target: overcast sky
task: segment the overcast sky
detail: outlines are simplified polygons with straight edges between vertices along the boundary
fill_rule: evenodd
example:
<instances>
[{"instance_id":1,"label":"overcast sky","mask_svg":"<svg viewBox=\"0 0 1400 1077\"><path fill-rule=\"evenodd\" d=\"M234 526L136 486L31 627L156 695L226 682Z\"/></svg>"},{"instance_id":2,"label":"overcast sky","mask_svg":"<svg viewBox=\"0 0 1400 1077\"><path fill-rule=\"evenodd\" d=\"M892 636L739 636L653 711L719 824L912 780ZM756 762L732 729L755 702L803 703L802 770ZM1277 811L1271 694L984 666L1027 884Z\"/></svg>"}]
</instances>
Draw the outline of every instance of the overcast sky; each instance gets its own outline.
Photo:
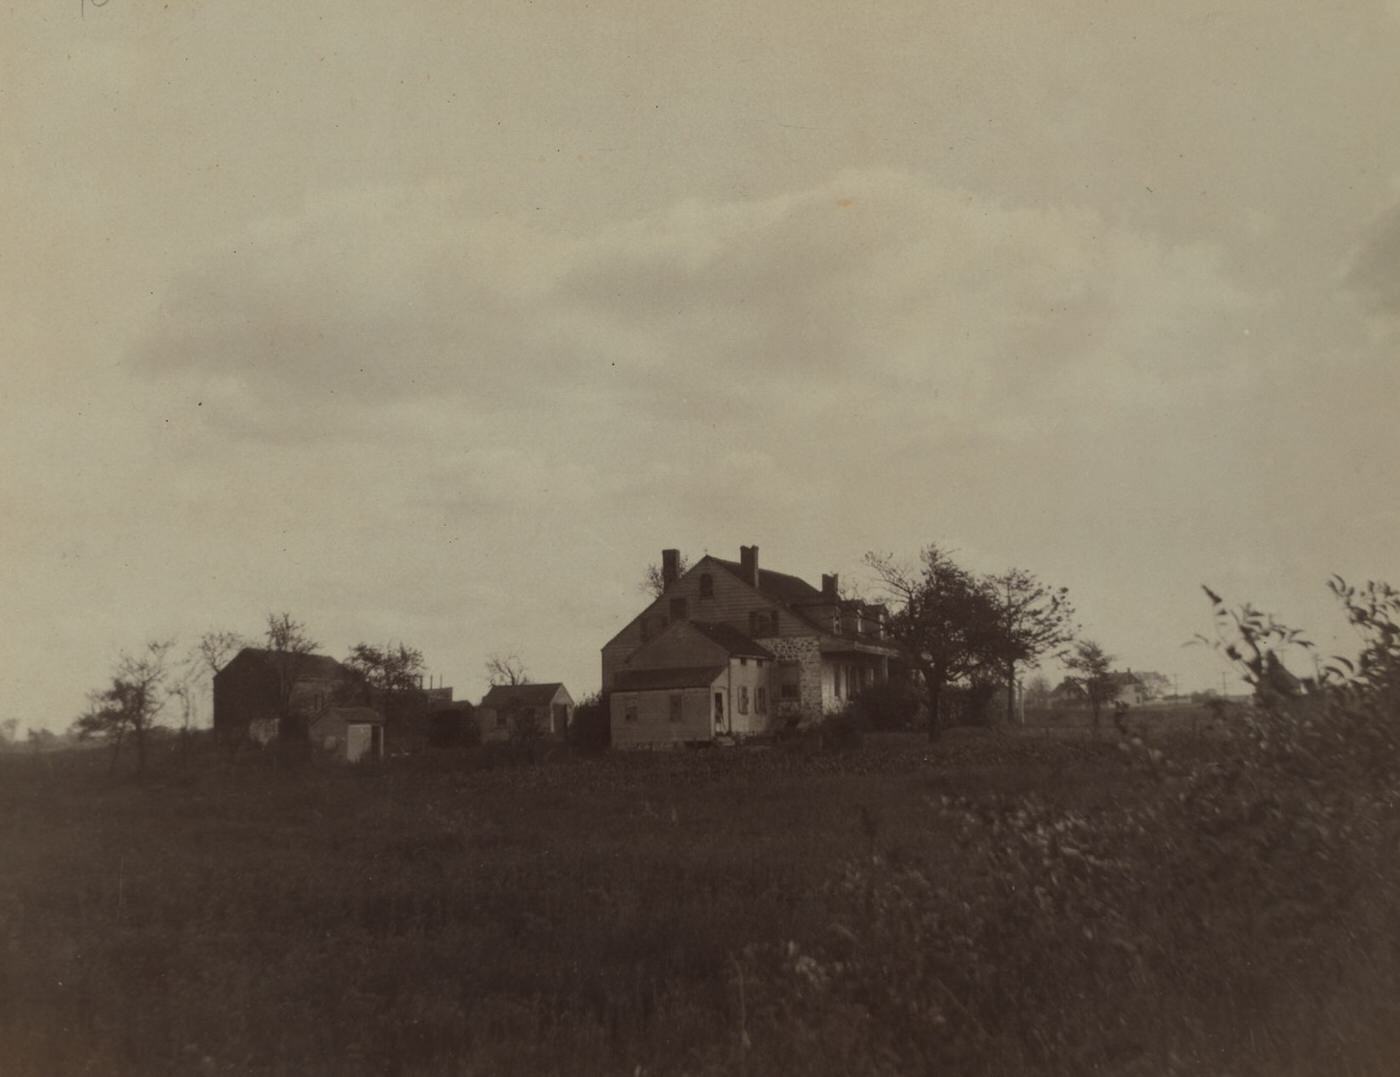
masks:
<instances>
[{"instance_id":1,"label":"overcast sky","mask_svg":"<svg viewBox=\"0 0 1400 1077\"><path fill-rule=\"evenodd\" d=\"M1343 647L1323 583L1330 572L1400 581L1400 66L1400 3L1096 2L664 3L152 3L42 0L0 14L0 452L1 718L64 729L122 648L219 627L258 635L268 610L290 610L335 657L358 641L407 640L464 697L479 699L488 652L518 652L536 680L563 679L576 697L599 686L599 648L643 603L637 582L664 545L730 557L752 542L766 568L856 581L867 549L911 557L935 540L983 571L1019 565L1071 590L1086 630L1127 666L1180 676L1183 689L1220 684L1216 658L1181 644L1210 625L1199 583L1263 606Z\"/></svg>"}]
</instances>

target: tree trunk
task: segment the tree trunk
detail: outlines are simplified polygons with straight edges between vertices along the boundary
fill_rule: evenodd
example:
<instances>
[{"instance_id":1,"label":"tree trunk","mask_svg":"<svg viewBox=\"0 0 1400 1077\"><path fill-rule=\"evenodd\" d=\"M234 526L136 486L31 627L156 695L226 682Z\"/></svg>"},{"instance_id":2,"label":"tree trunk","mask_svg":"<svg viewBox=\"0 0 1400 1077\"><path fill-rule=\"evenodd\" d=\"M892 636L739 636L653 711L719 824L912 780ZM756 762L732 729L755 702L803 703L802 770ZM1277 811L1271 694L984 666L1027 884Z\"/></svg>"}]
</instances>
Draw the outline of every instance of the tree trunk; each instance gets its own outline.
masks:
<instances>
[{"instance_id":1,"label":"tree trunk","mask_svg":"<svg viewBox=\"0 0 1400 1077\"><path fill-rule=\"evenodd\" d=\"M1012 658L1007 665L1007 695L1006 718L1008 726L1016 725L1015 710L1015 672L1016 662Z\"/></svg>"},{"instance_id":2,"label":"tree trunk","mask_svg":"<svg viewBox=\"0 0 1400 1077\"><path fill-rule=\"evenodd\" d=\"M113 753L109 767L109 774L115 771L121 748L124 731L119 729L113 743L114 743Z\"/></svg>"},{"instance_id":3,"label":"tree trunk","mask_svg":"<svg viewBox=\"0 0 1400 1077\"><path fill-rule=\"evenodd\" d=\"M942 730L942 720L940 712L940 703L943 684L941 676L925 673L925 680L928 711L927 722L927 734L929 742L935 742L940 738Z\"/></svg>"},{"instance_id":4,"label":"tree trunk","mask_svg":"<svg viewBox=\"0 0 1400 1077\"><path fill-rule=\"evenodd\" d=\"M146 765L146 748L145 729L138 727L133 730L137 756L137 764L136 773L138 778L144 776Z\"/></svg>"}]
</instances>

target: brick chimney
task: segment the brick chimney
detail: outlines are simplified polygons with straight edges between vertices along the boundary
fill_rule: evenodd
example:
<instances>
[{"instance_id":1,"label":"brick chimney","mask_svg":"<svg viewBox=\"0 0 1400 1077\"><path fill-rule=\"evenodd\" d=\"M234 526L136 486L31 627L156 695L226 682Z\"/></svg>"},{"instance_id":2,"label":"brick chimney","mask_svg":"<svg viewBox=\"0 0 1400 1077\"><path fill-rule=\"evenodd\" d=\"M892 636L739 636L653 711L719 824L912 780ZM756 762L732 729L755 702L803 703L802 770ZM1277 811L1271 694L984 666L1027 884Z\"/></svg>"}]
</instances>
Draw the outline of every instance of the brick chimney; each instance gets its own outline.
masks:
<instances>
[{"instance_id":1,"label":"brick chimney","mask_svg":"<svg viewBox=\"0 0 1400 1077\"><path fill-rule=\"evenodd\" d=\"M740 553L741 576L750 586L757 588L759 584L759 547L755 546L740 546Z\"/></svg>"},{"instance_id":2,"label":"brick chimney","mask_svg":"<svg viewBox=\"0 0 1400 1077\"><path fill-rule=\"evenodd\" d=\"M662 549L662 573L663 587L668 590L676 581L679 575L679 566L680 554L678 549Z\"/></svg>"},{"instance_id":3,"label":"brick chimney","mask_svg":"<svg viewBox=\"0 0 1400 1077\"><path fill-rule=\"evenodd\" d=\"M822 579L822 597L828 601L837 601L839 592L839 575L834 574L823 574Z\"/></svg>"}]
</instances>

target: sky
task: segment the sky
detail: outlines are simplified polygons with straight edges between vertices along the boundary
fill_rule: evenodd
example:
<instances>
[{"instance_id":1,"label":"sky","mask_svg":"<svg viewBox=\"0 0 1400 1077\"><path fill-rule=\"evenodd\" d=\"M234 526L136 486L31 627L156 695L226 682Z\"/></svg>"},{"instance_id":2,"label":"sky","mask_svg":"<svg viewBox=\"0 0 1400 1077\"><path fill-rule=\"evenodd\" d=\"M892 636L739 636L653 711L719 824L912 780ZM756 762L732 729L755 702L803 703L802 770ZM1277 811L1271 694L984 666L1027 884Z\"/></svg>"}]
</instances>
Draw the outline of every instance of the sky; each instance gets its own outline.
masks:
<instances>
[{"instance_id":1,"label":"sky","mask_svg":"<svg viewBox=\"0 0 1400 1077\"><path fill-rule=\"evenodd\" d=\"M638 3L156 3L43 0L0 12L0 277L0 720L65 729L124 648L221 629L258 637L269 611L290 611L334 657L358 642L406 641L461 698L479 699L489 653L518 654L535 680L563 680L577 698L599 686L599 649L646 601L638 585L663 546L737 559L739 544L759 545L761 565L816 580L826 571L876 597L861 561L868 550L910 559L935 542L980 572L1019 566L1072 593L1084 631L1130 668L1165 672L1185 690L1236 684L1209 648L1182 646L1211 627L1201 583L1308 629L1326 650L1353 646L1325 586L1329 574L1400 582L1400 373L1400 2L905 2Z\"/></svg>"}]
</instances>

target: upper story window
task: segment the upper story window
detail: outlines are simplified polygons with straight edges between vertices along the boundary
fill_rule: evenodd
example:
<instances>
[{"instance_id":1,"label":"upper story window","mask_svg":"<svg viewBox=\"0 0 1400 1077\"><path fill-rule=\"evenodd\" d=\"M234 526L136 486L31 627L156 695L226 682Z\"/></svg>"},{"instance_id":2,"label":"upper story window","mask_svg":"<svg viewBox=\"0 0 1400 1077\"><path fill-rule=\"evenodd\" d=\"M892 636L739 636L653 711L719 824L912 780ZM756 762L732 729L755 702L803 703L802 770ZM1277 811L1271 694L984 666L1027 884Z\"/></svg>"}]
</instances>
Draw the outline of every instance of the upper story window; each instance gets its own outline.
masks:
<instances>
[{"instance_id":1,"label":"upper story window","mask_svg":"<svg viewBox=\"0 0 1400 1077\"><path fill-rule=\"evenodd\" d=\"M777 615L775 611L767 610L752 610L749 615L749 628L751 636L760 636L777 635Z\"/></svg>"},{"instance_id":2,"label":"upper story window","mask_svg":"<svg viewBox=\"0 0 1400 1077\"><path fill-rule=\"evenodd\" d=\"M700 575L699 582L699 594L702 599L713 598L714 594L714 583L713 576L708 573Z\"/></svg>"}]
</instances>

